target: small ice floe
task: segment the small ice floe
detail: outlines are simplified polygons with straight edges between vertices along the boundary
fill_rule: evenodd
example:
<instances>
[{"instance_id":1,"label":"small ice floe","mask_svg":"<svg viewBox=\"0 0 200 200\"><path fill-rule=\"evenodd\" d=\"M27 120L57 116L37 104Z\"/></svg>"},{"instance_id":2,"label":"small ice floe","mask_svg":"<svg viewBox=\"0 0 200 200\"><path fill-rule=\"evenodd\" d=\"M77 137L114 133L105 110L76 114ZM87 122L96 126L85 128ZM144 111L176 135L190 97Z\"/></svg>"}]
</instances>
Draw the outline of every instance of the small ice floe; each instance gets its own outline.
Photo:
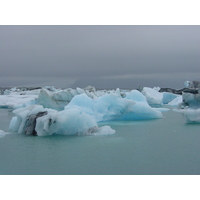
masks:
<instances>
[{"instance_id":1,"label":"small ice floe","mask_svg":"<svg viewBox=\"0 0 200 200\"><path fill-rule=\"evenodd\" d=\"M192 109L188 108L186 109L181 109L183 110L179 109L174 109L173 111L181 113L183 113L184 117L185 116L187 124L188 123L200 123L200 109Z\"/></svg>"},{"instance_id":2,"label":"small ice floe","mask_svg":"<svg viewBox=\"0 0 200 200\"><path fill-rule=\"evenodd\" d=\"M107 135L114 134L115 133L115 129L114 131L110 126L105 126L101 127L95 127L91 128L87 131L86 135L95 135L93 136L102 135Z\"/></svg>"},{"instance_id":3,"label":"small ice floe","mask_svg":"<svg viewBox=\"0 0 200 200\"><path fill-rule=\"evenodd\" d=\"M7 133L8 134L9 133L2 130L0 130L0 138L4 137Z\"/></svg>"}]
</instances>

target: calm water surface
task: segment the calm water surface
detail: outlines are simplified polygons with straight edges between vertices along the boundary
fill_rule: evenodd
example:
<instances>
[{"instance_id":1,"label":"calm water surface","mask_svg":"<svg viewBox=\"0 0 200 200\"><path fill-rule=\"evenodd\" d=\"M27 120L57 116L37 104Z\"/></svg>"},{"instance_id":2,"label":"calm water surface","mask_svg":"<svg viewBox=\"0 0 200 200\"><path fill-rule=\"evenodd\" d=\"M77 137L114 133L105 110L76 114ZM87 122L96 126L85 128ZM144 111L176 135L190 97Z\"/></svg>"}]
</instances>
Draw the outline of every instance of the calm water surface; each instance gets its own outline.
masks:
<instances>
[{"instance_id":1,"label":"calm water surface","mask_svg":"<svg viewBox=\"0 0 200 200\"><path fill-rule=\"evenodd\" d=\"M165 119L129 122L110 122L109 125L116 130L116 134L105 136L55 136L41 137L27 136L20 134L10 134L0 139L0 174L38 174L43 175L47 174L76 175L88 174L110 175L114 174L139 175L160 175L167 174L176 175L180 174L184 175L189 174L200 174L200 124L185 124L185 118L179 113L171 111L163 113ZM9 122L13 114L5 109L0 109L0 130L8 130Z\"/></svg>"}]
</instances>

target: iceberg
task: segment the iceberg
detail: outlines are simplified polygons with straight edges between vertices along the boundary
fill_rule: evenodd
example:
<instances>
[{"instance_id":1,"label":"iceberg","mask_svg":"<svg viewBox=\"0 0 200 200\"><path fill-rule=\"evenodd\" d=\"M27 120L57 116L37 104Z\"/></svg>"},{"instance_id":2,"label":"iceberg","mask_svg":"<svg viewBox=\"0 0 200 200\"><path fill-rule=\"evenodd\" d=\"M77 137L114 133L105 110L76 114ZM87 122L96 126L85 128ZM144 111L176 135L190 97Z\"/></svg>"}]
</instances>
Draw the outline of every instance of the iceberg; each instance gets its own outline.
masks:
<instances>
[{"instance_id":1,"label":"iceberg","mask_svg":"<svg viewBox=\"0 0 200 200\"><path fill-rule=\"evenodd\" d=\"M165 88L154 87L152 90L152 88L144 87L142 91L142 94L146 97L147 101L148 102L150 106L156 107L165 105L176 106L180 103L182 103L178 101L183 97L179 93L175 94L175 93L170 91L174 89L163 90L161 90Z\"/></svg>"},{"instance_id":2,"label":"iceberg","mask_svg":"<svg viewBox=\"0 0 200 200\"><path fill-rule=\"evenodd\" d=\"M54 109L59 111L64 110L64 107L69 104L72 99L76 96L82 94L84 94L93 99L95 99L106 94L115 94L119 96L120 97L124 97L125 95L124 91L122 91L118 88L115 90L100 90L96 91L95 87L89 86L84 89L80 88L73 89L69 88L64 90L50 91L44 88L42 88L38 96L38 104L42 105L43 107L48 108Z\"/></svg>"},{"instance_id":3,"label":"iceberg","mask_svg":"<svg viewBox=\"0 0 200 200\"><path fill-rule=\"evenodd\" d=\"M66 135L96 135L113 134L115 131L108 126L99 127L97 123L101 122L117 120L138 120L155 119L162 118L162 114L160 111L150 107L145 98L143 94L136 90L131 91L126 93L125 97L122 98L121 94L117 92L103 95L99 97L94 99L90 97L85 93L80 94L74 96L67 106L64 107L64 110L59 111L54 109L49 108L45 108L41 105L32 105L14 110L13 112L15 115L12 119L10 123L9 130L15 132L19 133L23 133L27 135L35 135L42 136L59 134Z\"/></svg>"},{"instance_id":4,"label":"iceberg","mask_svg":"<svg viewBox=\"0 0 200 200\"><path fill-rule=\"evenodd\" d=\"M0 95L0 107L3 108L7 108L16 109L21 107L25 107L29 105L32 105L37 103L37 97L39 96L35 95L18 95L10 94L8 95Z\"/></svg>"},{"instance_id":5,"label":"iceberg","mask_svg":"<svg viewBox=\"0 0 200 200\"><path fill-rule=\"evenodd\" d=\"M49 108L57 110L63 110L64 108L70 101L73 97L71 94L63 91L55 92L48 91L48 90L43 88L40 92L38 96L38 104L39 104L46 108Z\"/></svg>"},{"instance_id":6,"label":"iceberg","mask_svg":"<svg viewBox=\"0 0 200 200\"><path fill-rule=\"evenodd\" d=\"M163 92L162 95L163 93L163 101L162 99L163 104L168 104L178 97L180 97L180 95L175 94L167 92Z\"/></svg>"},{"instance_id":7,"label":"iceberg","mask_svg":"<svg viewBox=\"0 0 200 200\"><path fill-rule=\"evenodd\" d=\"M159 92L155 89L150 88L148 87L144 87L141 93L146 97L147 101L150 104L148 105L155 106L159 106L163 104L163 94Z\"/></svg>"},{"instance_id":8,"label":"iceberg","mask_svg":"<svg viewBox=\"0 0 200 200\"><path fill-rule=\"evenodd\" d=\"M151 119L162 118L162 113L159 111L155 110L149 106L147 102L145 97L140 92L136 90L133 90L129 93L127 93L125 98L113 93L109 94L106 94L95 99L92 99L85 94L83 94L75 96L67 106L65 106L65 110L71 109L74 108L78 109L94 117L96 120L98 122L118 120L140 120Z\"/></svg>"},{"instance_id":9,"label":"iceberg","mask_svg":"<svg viewBox=\"0 0 200 200\"><path fill-rule=\"evenodd\" d=\"M179 96L177 97L168 103L167 105L178 107L182 102L182 96Z\"/></svg>"},{"instance_id":10,"label":"iceberg","mask_svg":"<svg viewBox=\"0 0 200 200\"><path fill-rule=\"evenodd\" d=\"M200 109L196 109L186 108L188 109L178 110L179 109L173 110L180 113L184 113L183 114L186 118L187 123L200 123Z\"/></svg>"},{"instance_id":11,"label":"iceberg","mask_svg":"<svg viewBox=\"0 0 200 200\"><path fill-rule=\"evenodd\" d=\"M113 134L115 131L108 126L104 127L98 127L97 123L93 117L77 109L70 109L61 111L57 111L52 109L43 108L43 106L39 105L33 105L25 108L21 108L13 111L16 116L12 118L10 123L9 130L15 132L30 135L44 136L51 135L59 134L64 135L98 135L107 134Z\"/></svg>"},{"instance_id":12,"label":"iceberg","mask_svg":"<svg viewBox=\"0 0 200 200\"><path fill-rule=\"evenodd\" d=\"M174 110L180 113L184 113L183 114L186 118L187 123L200 123L200 88L200 82L196 81L187 81L184 83L185 87L185 88L182 93L182 102L178 105L178 109ZM179 102L181 101L181 97L180 100L176 100L179 101ZM174 99L175 102L176 99Z\"/></svg>"},{"instance_id":13,"label":"iceberg","mask_svg":"<svg viewBox=\"0 0 200 200\"><path fill-rule=\"evenodd\" d=\"M195 89L196 88L200 88L200 82L198 81L185 81L184 86L187 88L191 88Z\"/></svg>"},{"instance_id":14,"label":"iceberg","mask_svg":"<svg viewBox=\"0 0 200 200\"><path fill-rule=\"evenodd\" d=\"M73 89L69 88L65 90L56 91L56 92L49 91L44 88L41 90L38 96L38 104L42 105L43 107L48 108L55 109L59 111L64 110L64 107L71 101L74 96L82 94L86 94L88 96L92 98L94 98L98 96L95 92L95 89L90 87L86 88L88 89L83 89L79 88Z\"/></svg>"}]
</instances>

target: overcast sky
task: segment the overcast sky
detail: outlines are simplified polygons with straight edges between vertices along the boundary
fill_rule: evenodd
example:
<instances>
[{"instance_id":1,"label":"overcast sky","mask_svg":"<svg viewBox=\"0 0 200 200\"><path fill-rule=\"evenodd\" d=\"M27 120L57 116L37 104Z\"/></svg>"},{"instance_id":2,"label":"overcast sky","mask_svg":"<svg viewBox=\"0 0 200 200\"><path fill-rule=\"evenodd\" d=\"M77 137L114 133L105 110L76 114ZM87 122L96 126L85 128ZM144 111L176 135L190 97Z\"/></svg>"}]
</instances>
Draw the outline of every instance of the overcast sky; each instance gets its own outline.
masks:
<instances>
[{"instance_id":1,"label":"overcast sky","mask_svg":"<svg viewBox=\"0 0 200 200\"><path fill-rule=\"evenodd\" d=\"M183 88L185 80L195 80L200 81L200 26L137 26L132 26L0 26L0 86L41 86L50 85L58 87L84 87L88 85L92 85L98 88L137 88L139 85L151 87L158 86L162 87Z\"/></svg>"}]
</instances>

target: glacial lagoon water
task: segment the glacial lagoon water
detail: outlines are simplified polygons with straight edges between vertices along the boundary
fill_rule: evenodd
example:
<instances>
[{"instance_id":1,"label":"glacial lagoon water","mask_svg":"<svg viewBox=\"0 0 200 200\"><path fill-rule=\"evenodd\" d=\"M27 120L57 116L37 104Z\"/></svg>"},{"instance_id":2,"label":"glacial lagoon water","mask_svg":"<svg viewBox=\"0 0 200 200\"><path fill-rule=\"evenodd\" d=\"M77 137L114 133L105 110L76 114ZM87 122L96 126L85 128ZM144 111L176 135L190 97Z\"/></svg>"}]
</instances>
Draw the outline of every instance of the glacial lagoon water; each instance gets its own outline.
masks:
<instances>
[{"instance_id":1,"label":"glacial lagoon water","mask_svg":"<svg viewBox=\"0 0 200 200\"><path fill-rule=\"evenodd\" d=\"M200 124L186 124L185 119L183 115L172 111L163 112L164 119L126 122L122 121L105 123L115 129L116 133L112 135L92 136L49 136L39 137L13 133L0 138L0 175L7 175L62 175L158 175L185 175L189 174L200 175ZM8 109L0 109L0 129L7 131L12 114Z\"/></svg>"}]
</instances>

